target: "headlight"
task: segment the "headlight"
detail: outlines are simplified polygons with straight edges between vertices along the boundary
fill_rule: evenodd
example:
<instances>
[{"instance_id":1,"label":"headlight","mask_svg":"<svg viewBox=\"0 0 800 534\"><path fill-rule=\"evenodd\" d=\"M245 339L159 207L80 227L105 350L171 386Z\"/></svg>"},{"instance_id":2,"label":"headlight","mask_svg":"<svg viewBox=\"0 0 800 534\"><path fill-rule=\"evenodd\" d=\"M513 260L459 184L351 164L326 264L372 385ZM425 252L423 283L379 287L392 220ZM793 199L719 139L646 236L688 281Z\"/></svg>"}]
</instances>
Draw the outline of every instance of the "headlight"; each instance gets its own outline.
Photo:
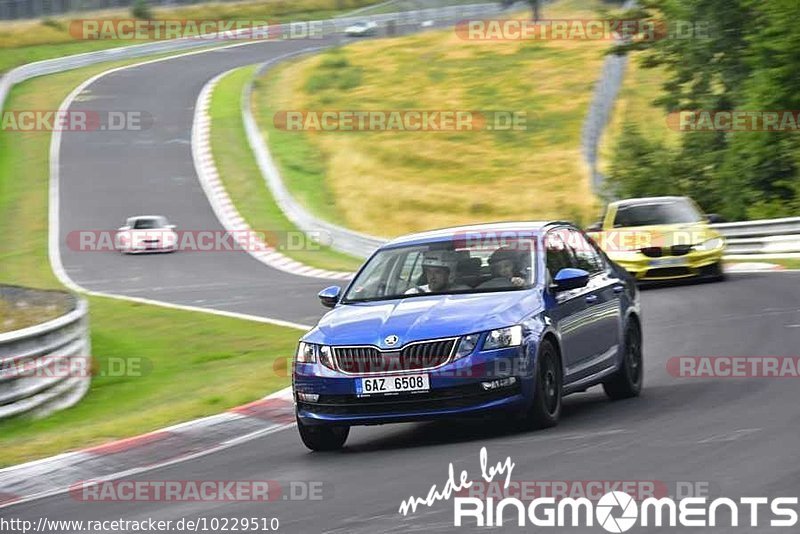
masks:
<instances>
[{"instance_id":1,"label":"headlight","mask_svg":"<svg viewBox=\"0 0 800 534\"><path fill-rule=\"evenodd\" d=\"M296 354L296 361L299 363L315 363L320 362L330 368L334 369L332 350L330 346L313 344L312 343L300 342Z\"/></svg>"},{"instance_id":2,"label":"headlight","mask_svg":"<svg viewBox=\"0 0 800 534\"><path fill-rule=\"evenodd\" d=\"M519 346L522 342L522 325L516 325L510 327L494 330L489 332L483 344L483 350L490 350L508 347Z\"/></svg>"},{"instance_id":3,"label":"headlight","mask_svg":"<svg viewBox=\"0 0 800 534\"><path fill-rule=\"evenodd\" d=\"M724 240L720 237L715 237L695 246L694 248L699 251L709 251L717 249L724 245Z\"/></svg>"},{"instance_id":4,"label":"headlight","mask_svg":"<svg viewBox=\"0 0 800 534\"><path fill-rule=\"evenodd\" d=\"M610 258L615 261L634 261L642 257L642 253L638 250L617 250L609 253Z\"/></svg>"},{"instance_id":5,"label":"headlight","mask_svg":"<svg viewBox=\"0 0 800 534\"><path fill-rule=\"evenodd\" d=\"M456 352L455 359L458 359L466 356L472 353L476 346L480 336L479 334L471 334L461 338L459 342L458 348Z\"/></svg>"},{"instance_id":6,"label":"headlight","mask_svg":"<svg viewBox=\"0 0 800 534\"><path fill-rule=\"evenodd\" d=\"M316 363L318 359L319 346L317 345L303 342L300 342L297 349L296 358L297 363Z\"/></svg>"},{"instance_id":7,"label":"headlight","mask_svg":"<svg viewBox=\"0 0 800 534\"><path fill-rule=\"evenodd\" d=\"M331 369L336 369L333 360L333 352L330 346L323 345L319 347L319 358L322 364L326 366Z\"/></svg>"}]
</instances>

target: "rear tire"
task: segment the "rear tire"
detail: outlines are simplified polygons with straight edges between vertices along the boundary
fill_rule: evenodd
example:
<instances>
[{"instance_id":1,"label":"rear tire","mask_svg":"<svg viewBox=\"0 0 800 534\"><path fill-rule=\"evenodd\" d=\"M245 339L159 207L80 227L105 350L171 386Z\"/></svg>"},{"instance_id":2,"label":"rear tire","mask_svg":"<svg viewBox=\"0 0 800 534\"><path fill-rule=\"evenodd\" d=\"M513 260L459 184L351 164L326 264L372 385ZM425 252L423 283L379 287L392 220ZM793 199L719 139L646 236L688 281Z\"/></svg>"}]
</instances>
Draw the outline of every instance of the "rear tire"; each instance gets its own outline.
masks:
<instances>
[{"instance_id":1,"label":"rear tire","mask_svg":"<svg viewBox=\"0 0 800 534\"><path fill-rule=\"evenodd\" d=\"M303 424L299 418L297 418L297 424L301 439L305 446L312 451L332 451L341 449L348 438L349 430L349 426L307 425Z\"/></svg>"},{"instance_id":2,"label":"rear tire","mask_svg":"<svg viewBox=\"0 0 800 534\"><path fill-rule=\"evenodd\" d=\"M622 364L619 370L603 383L604 392L613 400L620 400L639 396L642 386L643 376L642 338L640 327L633 321L627 328L625 336L625 350Z\"/></svg>"},{"instance_id":3,"label":"rear tire","mask_svg":"<svg viewBox=\"0 0 800 534\"><path fill-rule=\"evenodd\" d=\"M533 402L527 414L527 421L532 428L540 429L557 426L560 416L562 407L563 381L561 363L557 351L551 342L547 340L542 340L536 364L536 378Z\"/></svg>"}]
</instances>

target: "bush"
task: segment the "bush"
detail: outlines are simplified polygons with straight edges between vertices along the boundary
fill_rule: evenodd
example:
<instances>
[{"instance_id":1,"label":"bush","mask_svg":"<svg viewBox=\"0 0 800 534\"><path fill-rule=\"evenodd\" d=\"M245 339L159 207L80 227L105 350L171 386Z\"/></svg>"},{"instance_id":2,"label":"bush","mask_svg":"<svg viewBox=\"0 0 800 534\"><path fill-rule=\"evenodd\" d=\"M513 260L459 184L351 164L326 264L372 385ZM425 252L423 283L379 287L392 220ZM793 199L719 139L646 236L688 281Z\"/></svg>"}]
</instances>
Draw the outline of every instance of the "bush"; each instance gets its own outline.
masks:
<instances>
[{"instance_id":1,"label":"bush","mask_svg":"<svg viewBox=\"0 0 800 534\"><path fill-rule=\"evenodd\" d=\"M55 29L60 31L64 29L64 25L60 22L54 19L50 18L45 18L41 20L41 25Z\"/></svg>"},{"instance_id":2,"label":"bush","mask_svg":"<svg viewBox=\"0 0 800 534\"><path fill-rule=\"evenodd\" d=\"M153 16L151 8L147 1L148 0L136 0L131 8L131 13L134 18L146 20L154 18Z\"/></svg>"}]
</instances>

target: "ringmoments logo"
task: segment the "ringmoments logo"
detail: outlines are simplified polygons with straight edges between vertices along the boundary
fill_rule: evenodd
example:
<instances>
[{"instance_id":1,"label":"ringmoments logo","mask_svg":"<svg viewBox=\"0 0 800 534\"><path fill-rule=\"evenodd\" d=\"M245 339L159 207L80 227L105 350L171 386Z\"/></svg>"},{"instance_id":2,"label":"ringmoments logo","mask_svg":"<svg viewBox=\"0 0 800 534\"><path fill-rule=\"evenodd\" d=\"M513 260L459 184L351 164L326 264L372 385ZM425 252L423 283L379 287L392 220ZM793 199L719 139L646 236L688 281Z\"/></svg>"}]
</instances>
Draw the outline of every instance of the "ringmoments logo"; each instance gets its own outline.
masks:
<instances>
[{"instance_id":1,"label":"ringmoments logo","mask_svg":"<svg viewBox=\"0 0 800 534\"><path fill-rule=\"evenodd\" d=\"M706 528L711 527L751 527L766 526L782 528L796 528L798 524L798 497L768 498L764 497L716 498L697 496L682 498L651 496L638 500L625 491L613 490L607 492L594 501L586 497L538 497L525 501L513 496L503 498L464 496L474 484L492 484L503 480L505 490L512 485L511 475L516 464L509 457L493 465L489 465L485 446L480 452L481 478L473 480L467 471L462 469L457 476L452 463L448 466L448 478L441 487L433 484L424 498L411 496L402 502L398 511L405 516L424 506L430 507L438 502L453 499L453 526L499 527L515 525L521 527L600 527L605 531L617 534L626 532L637 526Z\"/></svg>"}]
</instances>

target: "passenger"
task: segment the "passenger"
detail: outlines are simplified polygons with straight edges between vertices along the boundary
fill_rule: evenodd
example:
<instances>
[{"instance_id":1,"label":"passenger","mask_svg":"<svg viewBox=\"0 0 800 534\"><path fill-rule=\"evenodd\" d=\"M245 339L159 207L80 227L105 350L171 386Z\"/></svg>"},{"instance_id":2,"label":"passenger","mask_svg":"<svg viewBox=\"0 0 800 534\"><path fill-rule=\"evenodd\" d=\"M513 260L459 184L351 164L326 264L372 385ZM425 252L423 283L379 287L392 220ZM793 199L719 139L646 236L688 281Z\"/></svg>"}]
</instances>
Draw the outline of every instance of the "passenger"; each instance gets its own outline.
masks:
<instances>
[{"instance_id":1,"label":"passenger","mask_svg":"<svg viewBox=\"0 0 800 534\"><path fill-rule=\"evenodd\" d=\"M525 279L519 275L518 267L520 256L518 252L508 247L501 247L493 252L488 261L491 268L492 278L479 286L479 288L521 287L525 285Z\"/></svg>"},{"instance_id":2,"label":"passenger","mask_svg":"<svg viewBox=\"0 0 800 534\"><path fill-rule=\"evenodd\" d=\"M413 287L407 290L404 294L439 293L451 290L462 290L471 289L467 286L459 284L455 284L456 268L458 263L458 256L454 251L446 250L433 250L425 253L423 259L422 266L427 282L425 285Z\"/></svg>"}]
</instances>

